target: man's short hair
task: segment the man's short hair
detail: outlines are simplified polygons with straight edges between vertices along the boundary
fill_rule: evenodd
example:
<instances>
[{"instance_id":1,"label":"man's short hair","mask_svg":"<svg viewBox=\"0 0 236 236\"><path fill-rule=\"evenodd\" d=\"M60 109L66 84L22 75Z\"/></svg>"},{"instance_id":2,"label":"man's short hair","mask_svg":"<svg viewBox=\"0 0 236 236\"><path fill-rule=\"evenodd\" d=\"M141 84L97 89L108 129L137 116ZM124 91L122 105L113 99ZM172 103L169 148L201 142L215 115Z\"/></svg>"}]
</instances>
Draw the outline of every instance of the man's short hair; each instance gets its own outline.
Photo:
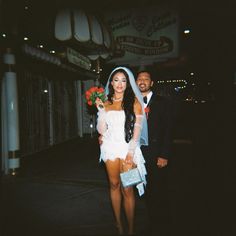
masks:
<instances>
[{"instance_id":1,"label":"man's short hair","mask_svg":"<svg viewBox=\"0 0 236 236\"><path fill-rule=\"evenodd\" d=\"M152 73L150 71L146 70L141 70L137 72L137 74L136 79L140 73L148 73L150 75L151 81L152 79Z\"/></svg>"}]
</instances>

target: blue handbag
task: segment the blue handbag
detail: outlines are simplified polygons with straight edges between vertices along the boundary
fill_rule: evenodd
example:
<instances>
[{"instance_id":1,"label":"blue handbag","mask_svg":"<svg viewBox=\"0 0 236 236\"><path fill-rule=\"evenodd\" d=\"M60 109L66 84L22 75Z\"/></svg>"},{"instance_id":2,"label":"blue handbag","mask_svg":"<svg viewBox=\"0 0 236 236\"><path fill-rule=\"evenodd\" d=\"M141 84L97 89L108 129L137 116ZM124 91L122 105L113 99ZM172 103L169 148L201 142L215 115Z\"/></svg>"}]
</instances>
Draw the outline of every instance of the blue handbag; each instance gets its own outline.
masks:
<instances>
[{"instance_id":1,"label":"blue handbag","mask_svg":"<svg viewBox=\"0 0 236 236\"><path fill-rule=\"evenodd\" d=\"M138 184L142 182L142 179L140 174L138 168L133 168L125 172L120 173L120 176L122 184L123 187L127 187L132 186Z\"/></svg>"}]
</instances>

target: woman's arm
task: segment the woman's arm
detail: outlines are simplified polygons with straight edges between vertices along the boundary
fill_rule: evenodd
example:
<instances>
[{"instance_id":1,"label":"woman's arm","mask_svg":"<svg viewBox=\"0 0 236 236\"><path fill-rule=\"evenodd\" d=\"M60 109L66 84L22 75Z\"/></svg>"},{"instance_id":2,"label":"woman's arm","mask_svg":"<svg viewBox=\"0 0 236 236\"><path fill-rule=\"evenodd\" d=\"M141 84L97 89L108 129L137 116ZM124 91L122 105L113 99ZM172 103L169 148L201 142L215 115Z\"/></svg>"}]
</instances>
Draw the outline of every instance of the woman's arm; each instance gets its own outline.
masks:
<instances>
[{"instance_id":1,"label":"woman's arm","mask_svg":"<svg viewBox=\"0 0 236 236\"><path fill-rule=\"evenodd\" d=\"M142 126L143 119L143 115L144 115L142 111L142 107L138 100L136 98L134 105L134 111L136 119L134 126L133 134L132 138L129 143L128 151L128 155L132 157L133 158L134 153L137 146L139 142Z\"/></svg>"},{"instance_id":2,"label":"woman's arm","mask_svg":"<svg viewBox=\"0 0 236 236\"><path fill-rule=\"evenodd\" d=\"M97 117L97 127L96 125L97 130L99 133L99 134L103 135L107 130L107 124L105 119L106 113L105 108L105 104L99 99L96 100L96 105L98 110Z\"/></svg>"}]
</instances>

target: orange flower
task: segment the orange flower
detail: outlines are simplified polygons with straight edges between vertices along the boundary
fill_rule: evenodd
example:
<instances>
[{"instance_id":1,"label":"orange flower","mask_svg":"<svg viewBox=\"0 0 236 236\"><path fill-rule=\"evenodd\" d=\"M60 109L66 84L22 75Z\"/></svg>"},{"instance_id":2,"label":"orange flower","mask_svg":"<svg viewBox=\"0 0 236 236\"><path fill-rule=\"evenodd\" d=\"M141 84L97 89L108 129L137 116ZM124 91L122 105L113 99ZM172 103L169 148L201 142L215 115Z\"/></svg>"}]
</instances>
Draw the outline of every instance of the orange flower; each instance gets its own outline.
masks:
<instances>
[{"instance_id":1,"label":"orange flower","mask_svg":"<svg viewBox=\"0 0 236 236\"><path fill-rule=\"evenodd\" d=\"M102 93L104 93L104 89L101 87L97 89L97 92Z\"/></svg>"},{"instance_id":2,"label":"orange flower","mask_svg":"<svg viewBox=\"0 0 236 236\"><path fill-rule=\"evenodd\" d=\"M91 106L92 105L92 101L87 101L87 104Z\"/></svg>"},{"instance_id":3,"label":"orange flower","mask_svg":"<svg viewBox=\"0 0 236 236\"><path fill-rule=\"evenodd\" d=\"M86 100L90 100L89 99L91 95L92 94L86 94L85 97L86 95Z\"/></svg>"},{"instance_id":4,"label":"orange flower","mask_svg":"<svg viewBox=\"0 0 236 236\"><path fill-rule=\"evenodd\" d=\"M147 107L144 109L145 113L149 113L150 112L150 108L148 107Z\"/></svg>"},{"instance_id":5,"label":"orange flower","mask_svg":"<svg viewBox=\"0 0 236 236\"><path fill-rule=\"evenodd\" d=\"M150 107L145 107L147 108L144 108L145 113L148 120L148 116L150 111Z\"/></svg>"},{"instance_id":6,"label":"orange flower","mask_svg":"<svg viewBox=\"0 0 236 236\"><path fill-rule=\"evenodd\" d=\"M96 87L92 87L92 89L91 87L89 91L92 93L96 91L97 91L98 88Z\"/></svg>"},{"instance_id":7,"label":"orange flower","mask_svg":"<svg viewBox=\"0 0 236 236\"><path fill-rule=\"evenodd\" d=\"M88 89L85 94L87 95L85 96L90 96L91 94L91 93Z\"/></svg>"}]
</instances>

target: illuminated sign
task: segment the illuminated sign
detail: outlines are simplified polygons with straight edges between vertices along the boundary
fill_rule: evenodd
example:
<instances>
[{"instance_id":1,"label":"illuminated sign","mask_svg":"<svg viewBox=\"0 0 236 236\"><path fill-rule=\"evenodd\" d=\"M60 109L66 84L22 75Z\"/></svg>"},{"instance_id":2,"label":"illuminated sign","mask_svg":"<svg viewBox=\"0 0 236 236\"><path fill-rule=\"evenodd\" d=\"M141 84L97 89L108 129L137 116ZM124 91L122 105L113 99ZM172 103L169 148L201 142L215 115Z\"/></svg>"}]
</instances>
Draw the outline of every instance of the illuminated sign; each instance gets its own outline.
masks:
<instances>
[{"instance_id":1,"label":"illuminated sign","mask_svg":"<svg viewBox=\"0 0 236 236\"><path fill-rule=\"evenodd\" d=\"M66 55L67 53L67 58L69 62L78 66L84 69L89 70L91 69L91 63L89 59L85 56L79 53L73 49L71 48L67 48Z\"/></svg>"}]
</instances>

